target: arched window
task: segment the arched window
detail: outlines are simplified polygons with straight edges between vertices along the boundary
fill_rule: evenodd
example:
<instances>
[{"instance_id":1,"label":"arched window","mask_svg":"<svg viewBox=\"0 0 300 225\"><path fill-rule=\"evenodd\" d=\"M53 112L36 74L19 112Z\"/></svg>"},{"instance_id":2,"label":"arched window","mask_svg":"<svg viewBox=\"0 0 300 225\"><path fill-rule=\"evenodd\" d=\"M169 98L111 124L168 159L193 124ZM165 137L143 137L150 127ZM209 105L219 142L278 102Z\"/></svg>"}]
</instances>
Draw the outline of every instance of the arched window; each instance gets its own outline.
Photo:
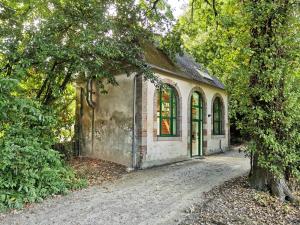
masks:
<instances>
[{"instance_id":1,"label":"arched window","mask_svg":"<svg viewBox=\"0 0 300 225\"><path fill-rule=\"evenodd\" d=\"M213 103L213 134L216 135L222 135L223 133L223 105L220 97L216 97Z\"/></svg>"},{"instance_id":2,"label":"arched window","mask_svg":"<svg viewBox=\"0 0 300 225\"><path fill-rule=\"evenodd\" d=\"M157 134L159 136L177 136L177 115L177 93L175 89L171 86L167 85L169 86L162 87L158 90L157 99L157 121L158 125Z\"/></svg>"}]
</instances>

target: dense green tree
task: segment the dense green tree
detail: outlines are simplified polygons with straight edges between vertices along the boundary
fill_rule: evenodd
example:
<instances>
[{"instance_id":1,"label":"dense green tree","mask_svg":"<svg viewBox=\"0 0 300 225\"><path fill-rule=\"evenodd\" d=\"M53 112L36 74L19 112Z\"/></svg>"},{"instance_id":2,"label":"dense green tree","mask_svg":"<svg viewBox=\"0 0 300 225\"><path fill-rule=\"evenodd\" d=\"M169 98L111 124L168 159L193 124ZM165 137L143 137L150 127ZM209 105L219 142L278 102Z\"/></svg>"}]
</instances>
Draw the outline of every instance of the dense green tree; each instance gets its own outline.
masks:
<instances>
[{"instance_id":1,"label":"dense green tree","mask_svg":"<svg viewBox=\"0 0 300 225\"><path fill-rule=\"evenodd\" d=\"M145 74L150 79L154 78L142 59L138 41L143 38L152 39L154 31L159 32L160 26L166 19L159 9L154 12L150 9L151 4L143 1L139 5L133 1L122 0L116 1L99 0L79 1L58 0L44 1L2 1L1 40L2 62L9 73L19 74L22 78L26 76L26 81L32 74L36 98L45 104L49 104L58 98L70 82L81 77L86 78L96 78L101 86L104 87L104 82L115 84L114 74L125 68L134 69Z\"/></svg>"},{"instance_id":2,"label":"dense green tree","mask_svg":"<svg viewBox=\"0 0 300 225\"><path fill-rule=\"evenodd\" d=\"M105 91L105 85L110 84L117 85L114 74L125 71L129 74L133 71L144 74L147 79L157 81L143 59L140 41L144 39L152 41L158 40L162 43L162 34L167 35L165 31L172 18L169 6L164 2L124 0L51 0L47 1L39 0L1 0L0 5L0 176L0 210L7 207L21 207L24 203L37 201L51 194L63 193L68 189L76 187L83 183L76 179L74 173L63 164L58 153L52 149L53 144L57 143L74 121L71 113L74 94L72 90L72 83L77 79L87 80L95 79L100 87Z\"/></svg>"},{"instance_id":3,"label":"dense green tree","mask_svg":"<svg viewBox=\"0 0 300 225\"><path fill-rule=\"evenodd\" d=\"M77 179L74 173L62 162L58 153L52 149L52 145L58 140L54 132L58 120L46 109L37 101L27 97L25 91L19 84L18 80L4 77L0 74L0 174L0 211L5 210L7 207L12 208L20 208L26 203L38 201L50 195L65 193L70 189L78 188L85 184L85 181Z\"/></svg>"},{"instance_id":4,"label":"dense green tree","mask_svg":"<svg viewBox=\"0 0 300 225\"><path fill-rule=\"evenodd\" d=\"M116 84L113 74L125 69L128 73L132 70L145 74L148 79L156 79L143 61L139 40L146 38L151 40L157 37L154 33L162 33L163 28L172 17L168 8L163 2L157 5L157 10L152 11L152 2L142 1L110 0L97 0L81 1L59 0L43 1L39 0L29 1L17 1L1 1L0 40L1 72L6 75L17 79L27 91L28 98L36 99L44 105L51 105L51 110L56 113L65 126L58 127L58 134L63 134L69 129L73 122L74 100L72 92L73 81L77 79L96 79L100 88L105 89L105 84Z\"/></svg>"},{"instance_id":5,"label":"dense green tree","mask_svg":"<svg viewBox=\"0 0 300 225\"><path fill-rule=\"evenodd\" d=\"M299 87L300 71L300 23L299 2L291 0L249 0L243 1L211 0L193 0L190 5L190 9L184 17L179 22L186 48L196 57L199 62L203 63L226 84L230 95L230 117L250 140L248 150L251 156L251 163L252 169L250 175L251 184L257 189L270 191L282 199L295 200L285 181L291 177L300 178L299 174L300 154L299 150L300 132L300 91Z\"/></svg>"}]
</instances>

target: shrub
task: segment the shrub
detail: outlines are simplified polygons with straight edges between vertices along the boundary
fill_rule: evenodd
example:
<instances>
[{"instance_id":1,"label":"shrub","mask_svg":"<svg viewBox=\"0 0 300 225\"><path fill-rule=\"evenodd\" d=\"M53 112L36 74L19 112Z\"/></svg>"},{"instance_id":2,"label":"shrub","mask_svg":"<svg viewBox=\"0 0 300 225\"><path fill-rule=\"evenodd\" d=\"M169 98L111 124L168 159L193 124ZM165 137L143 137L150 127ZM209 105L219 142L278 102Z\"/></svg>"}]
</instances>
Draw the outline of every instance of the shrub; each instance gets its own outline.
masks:
<instances>
[{"instance_id":1,"label":"shrub","mask_svg":"<svg viewBox=\"0 0 300 225\"><path fill-rule=\"evenodd\" d=\"M1 146L0 153L2 156L0 160L0 208L18 208L22 207L24 203L39 201L48 196L54 194L66 193L68 189L79 188L83 183L79 180L77 180L73 172L61 162L60 156L57 152L44 145L44 143L39 141L37 137L32 137L10 136L1 141Z\"/></svg>"},{"instance_id":2,"label":"shrub","mask_svg":"<svg viewBox=\"0 0 300 225\"><path fill-rule=\"evenodd\" d=\"M38 102L23 96L17 81L0 77L0 176L0 211L9 208L21 208L24 204L42 200L49 195L66 193L69 189L73 189L81 187L85 185L85 181L77 179L73 171L62 162L60 154L50 147L57 141L53 134L56 126L56 120L51 114L50 110L43 106Z\"/></svg>"}]
</instances>

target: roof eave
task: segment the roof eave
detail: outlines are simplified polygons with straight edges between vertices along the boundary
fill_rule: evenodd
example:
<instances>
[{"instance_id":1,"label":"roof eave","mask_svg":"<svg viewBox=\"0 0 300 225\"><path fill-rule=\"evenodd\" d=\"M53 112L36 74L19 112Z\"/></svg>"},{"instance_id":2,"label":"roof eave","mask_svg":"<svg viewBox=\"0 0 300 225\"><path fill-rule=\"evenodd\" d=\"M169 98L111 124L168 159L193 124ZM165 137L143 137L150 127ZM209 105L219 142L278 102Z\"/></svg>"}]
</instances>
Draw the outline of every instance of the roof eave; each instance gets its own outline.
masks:
<instances>
[{"instance_id":1,"label":"roof eave","mask_svg":"<svg viewBox=\"0 0 300 225\"><path fill-rule=\"evenodd\" d=\"M170 74L180 77L182 77L195 82L207 85L221 90L225 91L227 90L223 87L221 87L214 85L213 85L209 83L204 82L194 79L190 79L192 78L184 74L180 74L170 70L162 68L158 66L151 64L147 63L148 67L149 66L153 69L154 69Z\"/></svg>"}]
</instances>

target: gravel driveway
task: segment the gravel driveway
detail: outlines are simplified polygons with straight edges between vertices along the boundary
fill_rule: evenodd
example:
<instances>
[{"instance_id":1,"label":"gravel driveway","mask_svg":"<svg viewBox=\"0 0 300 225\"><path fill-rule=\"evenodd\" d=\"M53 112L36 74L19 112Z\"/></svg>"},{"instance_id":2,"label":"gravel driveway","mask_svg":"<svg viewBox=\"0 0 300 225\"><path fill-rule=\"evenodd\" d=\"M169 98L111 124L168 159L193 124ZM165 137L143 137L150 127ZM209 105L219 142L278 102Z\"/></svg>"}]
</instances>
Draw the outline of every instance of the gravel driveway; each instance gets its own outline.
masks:
<instances>
[{"instance_id":1,"label":"gravel driveway","mask_svg":"<svg viewBox=\"0 0 300 225\"><path fill-rule=\"evenodd\" d=\"M183 217L185 210L194 203L199 201L203 193L231 178L244 174L249 170L249 160L245 158L243 154L236 151L231 151L226 153L207 157L204 159L195 159L171 165L153 168L128 174L114 183L108 183L72 193L66 196L46 200L40 204L36 204L34 207L20 211L15 214L7 214L0 222L0 224L11 225L82 225L137 225L135 224L145 225L164 224L169 225L178 224Z\"/></svg>"}]
</instances>

